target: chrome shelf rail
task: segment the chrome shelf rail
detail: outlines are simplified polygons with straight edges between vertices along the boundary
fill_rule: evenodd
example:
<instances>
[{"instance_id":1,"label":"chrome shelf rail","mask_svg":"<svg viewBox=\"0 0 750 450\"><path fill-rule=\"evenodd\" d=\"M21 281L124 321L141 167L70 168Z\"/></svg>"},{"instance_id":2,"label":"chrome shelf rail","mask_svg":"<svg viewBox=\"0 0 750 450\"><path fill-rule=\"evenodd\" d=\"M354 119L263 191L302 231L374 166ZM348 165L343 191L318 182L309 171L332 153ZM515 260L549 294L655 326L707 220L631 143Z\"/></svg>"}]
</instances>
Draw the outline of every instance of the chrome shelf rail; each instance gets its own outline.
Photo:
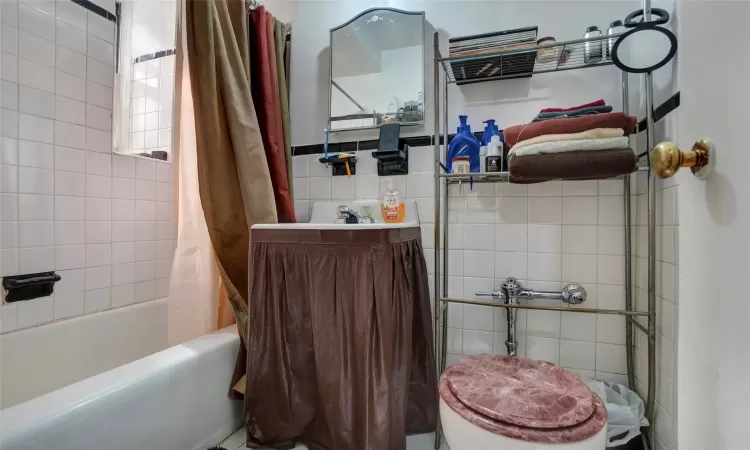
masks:
<instances>
[{"instance_id":1,"label":"chrome shelf rail","mask_svg":"<svg viewBox=\"0 0 750 450\"><path fill-rule=\"evenodd\" d=\"M534 310L545 311L555 311L577 313L599 314L610 315L619 315L633 317L639 316L648 317L650 312L642 311L634 311L573 307L536 306L530 305L513 304L468 300L443 297L439 301L446 303L453 303L485 306L509 309ZM636 322L641 327L640 323Z\"/></svg>"},{"instance_id":2,"label":"chrome shelf rail","mask_svg":"<svg viewBox=\"0 0 750 450\"><path fill-rule=\"evenodd\" d=\"M468 55L456 55L438 58L445 71L448 84L457 83L472 83L513 78L526 77L537 74L598 67L613 65L612 60L608 58L607 45L609 39L615 39L623 34L616 34L609 36L605 35L589 38L539 45L517 46L513 48L496 51L490 51ZM601 52L598 58L586 60L584 48L588 45L601 48Z\"/></svg>"},{"instance_id":3,"label":"chrome shelf rail","mask_svg":"<svg viewBox=\"0 0 750 450\"><path fill-rule=\"evenodd\" d=\"M442 172L438 174L439 178L447 179L449 183L467 182L480 183L502 183L509 182L509 172L504 171L502 172L475 172L468 174L462 174L446 173ZM650 171L648 167L638 167L637 172L641 171L646 172ZM622 176L614 177L609 179L625 179L631 175L624 175Z\"/></svg>"}]
</instances>

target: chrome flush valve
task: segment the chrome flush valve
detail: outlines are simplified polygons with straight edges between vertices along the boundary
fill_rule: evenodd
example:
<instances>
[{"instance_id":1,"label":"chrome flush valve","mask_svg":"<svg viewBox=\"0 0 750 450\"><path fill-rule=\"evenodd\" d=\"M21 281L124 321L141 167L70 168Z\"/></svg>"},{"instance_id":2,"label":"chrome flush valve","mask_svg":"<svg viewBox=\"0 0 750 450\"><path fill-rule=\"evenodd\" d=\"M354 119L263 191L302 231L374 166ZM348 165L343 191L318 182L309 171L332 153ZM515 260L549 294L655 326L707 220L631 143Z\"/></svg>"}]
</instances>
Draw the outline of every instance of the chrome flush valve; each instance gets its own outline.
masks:
<instances>
[{"instance_id":1,"label":"chrome flush valve","mask_svg":"<svg viewBox=\"0 0 750 450\"><path fill-rule=\"evenodd\" d=\"M562 294L562 302L574 305L581 304L586 300L587 294L586 290L581 286L577 284L569 284L563 289Z\"/></svg>"},{"instance_id":2,"label":"chrome flush valve","mask_svg":"<svg viewBox=\"0 0 750 450\"><path fill-rule=\"evenodd\" d=\"M512 277L508 277L505 281L501 286L501 289L506 299L514 299L518 297L524 288L518 282L516 278Z\"/></svg>"}]
</instances>

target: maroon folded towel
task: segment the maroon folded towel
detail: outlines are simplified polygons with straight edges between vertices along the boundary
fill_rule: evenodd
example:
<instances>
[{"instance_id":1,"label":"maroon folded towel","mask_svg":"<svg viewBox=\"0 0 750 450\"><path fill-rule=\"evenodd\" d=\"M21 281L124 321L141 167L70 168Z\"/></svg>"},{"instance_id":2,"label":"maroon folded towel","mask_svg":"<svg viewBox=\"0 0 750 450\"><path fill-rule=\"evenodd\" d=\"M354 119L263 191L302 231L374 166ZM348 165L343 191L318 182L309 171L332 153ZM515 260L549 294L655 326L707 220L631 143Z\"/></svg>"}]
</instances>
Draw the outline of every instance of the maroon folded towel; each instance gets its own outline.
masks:
<instances>
[{"instance_id":1,"label":"maroon folded towel","mask_svg":"<svg viewBox=\"0 0 750 450\"><path fill-rule=\"evenodd\" d=\"M601 106L605 106L605 101L602 99L600 99L595 101L581 105L567 108L546 108L541 110L540 113L551 112L566 112L588 107Z\"/></svg>"},{"instance_id":2,"label":"maroon folded towel","mask_svg":"<svg viewBox=\"0 0 750 450\"><path fill-rule=\"evenodd\" d=\"M636 118L617 111L616 113L605 113L572 118L563 118L546 120L532 123L508 127L503 130L503 134L506 144L512 147L517 142L542 135L575 133L597 128L622 128L625 136L630 135L634 130L636 123Z\"/></svg>"},{"instance_id":3,"label":"maroon folded towel","mask_svg":"<svg viewBox=\"0 0 750 450\"><path fill-rule=\"evenodd\" d=\"M536 183L558 179L567 180L583 180L604 179L631 173L637 170L637 158L633 150L629 148L621 149L593 151L580 151L518 156L512 155L509 160L509 179L511 183L525 184Z\"/></svg>"}]
</instances>

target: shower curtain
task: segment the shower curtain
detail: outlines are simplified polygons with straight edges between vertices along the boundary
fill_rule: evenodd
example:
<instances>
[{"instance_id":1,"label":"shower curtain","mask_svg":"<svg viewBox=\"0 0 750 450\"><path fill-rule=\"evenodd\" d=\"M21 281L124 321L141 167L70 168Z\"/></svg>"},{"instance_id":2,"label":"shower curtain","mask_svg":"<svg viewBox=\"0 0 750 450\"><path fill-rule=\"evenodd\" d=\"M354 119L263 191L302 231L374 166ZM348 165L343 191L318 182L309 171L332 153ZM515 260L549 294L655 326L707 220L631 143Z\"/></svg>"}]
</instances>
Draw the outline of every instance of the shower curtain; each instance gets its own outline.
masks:
<instances>
[{"instance_id":1,"label":"shower curtain","mask_svg":"<svg viewBox=\"0 0 750 450\"><path fill-rule=\"evenodd\" d=\"M175 214L177 225L177 242L170 281L168 305L168 341L170 345L176 345L232 324L236 321L220 276L199 196L196 144L196 131L188 61L189 55L184 51L186 44L186 32L183 21L178 25L177 44L182 51L177 52L174 101L174 162Z\"/></svg>"},{"instance_id":2,"label":"shower curtain","mask_svg":"<svg viewBox=\"0 0 750 450\"><path fill-rule=\"evenodd\" d=\"M184 51L187 55L190 79L200 81L191 84L195 128L198 189L208 232L216 258L218 271L223 282L236 319L243 344L247 342L247 306L248 290L251 283L248 257L249 245L249 227L258 223L274 223L278 222L276 198L283 204L292 204L286 180L286 160L274 161L270 169L284 174L284 184L272 182L267 156L250 87L251 77L248 38L248 16L244 0L182 0L182 17L186 35ZM232 386L243 386L239 381L244 374L244 355L241 350ZM265 110L258 110L264 123L268 123ZM285 213L284 220L294 220L294 216Z\"/></svg>"},{"instance_id":3,"label":"shower curtain","mask_svg":"<svg viewBox=\"0 0 750 450\"><path fill-rule=\"evenodd\" d=\"M277 53L276 47L283 44L275 41L275 19L262 5L251 12L249 21L250 65L253 71L250 81L255 108L258 113L258 119L275 195L277 215L280 223L294 223L295 219L293 204L290 192L290 172L286 169L291 166L291 155L287 148L283 126L282 101L289 101L281 96L282 90L286 98L286 89L281 89L280 85L283 80L278 72Z\"/></svg>"}]
</instances>

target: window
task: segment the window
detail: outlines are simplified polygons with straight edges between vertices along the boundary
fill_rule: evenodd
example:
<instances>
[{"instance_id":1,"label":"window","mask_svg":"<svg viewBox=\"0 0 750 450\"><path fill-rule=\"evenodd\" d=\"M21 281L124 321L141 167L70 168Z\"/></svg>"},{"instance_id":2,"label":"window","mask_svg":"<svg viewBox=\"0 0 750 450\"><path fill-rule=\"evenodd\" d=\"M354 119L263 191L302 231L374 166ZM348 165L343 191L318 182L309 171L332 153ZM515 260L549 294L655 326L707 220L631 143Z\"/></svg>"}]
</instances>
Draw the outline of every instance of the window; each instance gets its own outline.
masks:
<instances>
[{"instance_id":1,"label":"window","mask_svg":"<svg viewBox=\"0 0 750 450\"><path fill-rule=\"evenodd\" d=\"M119 63L116 83L115 132L115 152L172 160L172 138L175 54L175 37L177 14L177 3L173 0L164 1L137 0L118 3L119 21Z\"/></svg>"}]
</instances>

